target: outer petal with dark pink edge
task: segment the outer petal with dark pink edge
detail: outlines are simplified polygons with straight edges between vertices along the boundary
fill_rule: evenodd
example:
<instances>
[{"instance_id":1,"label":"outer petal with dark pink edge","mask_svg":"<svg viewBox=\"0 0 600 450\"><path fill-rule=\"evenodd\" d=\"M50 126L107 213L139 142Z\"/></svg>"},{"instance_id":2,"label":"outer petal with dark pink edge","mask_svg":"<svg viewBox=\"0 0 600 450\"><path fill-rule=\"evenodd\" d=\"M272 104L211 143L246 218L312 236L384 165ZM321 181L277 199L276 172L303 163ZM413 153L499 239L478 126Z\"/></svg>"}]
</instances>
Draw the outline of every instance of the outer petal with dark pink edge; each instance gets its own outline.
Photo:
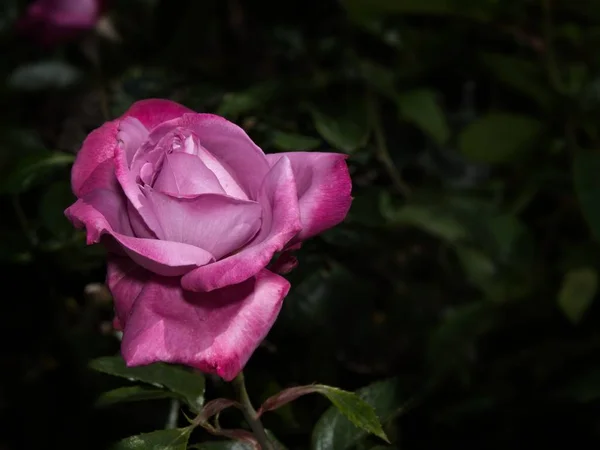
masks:
<instances>
[{"instance_id":1,"label":"outer petal with dark pink edge","mask_svg":"<svg viewBox=\"0 0 600 450\"><path fill-rule=\"evenodd\" d=\"M187 113L193 113L193 111L186 107L170 100L162 99L146 99L134 103L126 112L123 117L131 116L136 118L150 131L154 128L162 123L179 117Z\"/></svg>"},{"instance_id":2,"label":"outer petal with dark pink edge","mask_svg":"<svg viewBox=\"0 0 600 450\"><path fill-rule=\"evenodd\" d=\"M243 129L222 117L210 114L195 114L186 114L176 121L177 126L191 130L198 136L201 145L211 153L220 163L224 165L252 200L256 198L262 182L269 170L269 165L264 153L250 138Z\"/></svg>"},{"instance_id":3,"label":"outer petal with dark pink edge","mask_svg":"<svg viewBox=\"0 0 600 450\"><path fill-rule=\"evenodd\" d=\"M105 164L108 164L113 157L117 143L118 121L112 121L104 124L100 127L90 133L84 141L82 147L78 153L71 172L71 179L72 189L75 195L79 197L83 195L82 186L102 162L110 161Z\"/></svg>"},{"instance_id":4,"label":"outer petal with dark pink edge","mask_svg":"<svg viewBox=\"0 0 600 450\"><path fill-rule=\"evenodd\" d=\"M256 274L267 265L275 253L283 248L301 229L296 187L290 162L288 158L282 158L273 167L263 182L258 201L263 208L262 225L259 233L250 244L239 252L216 262L196 269L183 276L182 281L182 288L193 291L210 291L244 281Z\"/></svg>"},{"instance_id":5,"label":"outer petal with dark pink edge","mask_svg":"<svg viewBox=\"0 0 600 450\"><path fill-rule=\"evenodd\" d=\"M291 152L266 155L272 167L283 157L289 158L296 181L302 225L302 230L292 242L298 242L318 234L340 223L346 217L351 205L351 180L345 160L347 156L343 154L308 152Z\"/></svg>"},{"instance_id":6,"label":"outer petal with dark pink edge","mask_svg":"<svg viewBox=\"0 0 600 450\"><path fill-rule=\"evenodd\" d=\"M174 278L153 277L144 285L127 317L122 343L122 354L128 366L138 366L160 361L188 365L209 373L215 373L229 382L239 373L259 344L265 337L275 321L282 305L283 298L287 295L290 285L285 279L267 270L262 270L254 277L240 284L231 286L209 293L194 293L183 290ZM128 301L117 297L128 292L116 289L116 303Z\"/></svg>"},{"instance_id":7,"label":"outer petal with dark pink edge","mask_svg":"<svg viewBox=\"0 0 600 450\"><path fill-rule=\"evenodd\" d=\"M139 265L157 274L168 276L179 276L193 269L208 263L214 259L212 255L205 250L187 244L150 239L131 237L131 227L127 219L125 206L121 204L123 200L112 191L98 189L80 199L64 212L76 227L86 227L88 244L97 243L103 235L108 235L118 242L129 257Z\"/></svg>"}]
</instances>

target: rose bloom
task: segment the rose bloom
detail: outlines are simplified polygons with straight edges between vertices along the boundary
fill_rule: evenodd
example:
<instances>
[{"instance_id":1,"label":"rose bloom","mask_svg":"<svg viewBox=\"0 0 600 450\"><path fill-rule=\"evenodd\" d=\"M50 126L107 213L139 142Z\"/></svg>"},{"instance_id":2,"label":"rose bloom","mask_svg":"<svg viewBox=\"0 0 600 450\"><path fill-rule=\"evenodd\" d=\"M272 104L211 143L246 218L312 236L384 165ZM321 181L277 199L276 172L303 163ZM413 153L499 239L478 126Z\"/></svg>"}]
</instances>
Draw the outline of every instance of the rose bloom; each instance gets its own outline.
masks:
<instances>
[{"instance_id":1,"label":"rose bloom","mask_svg":"<svg viewBox=\"0 0 600 450\"><path fill-rule=\"evenodd\" d=\"M64 212L75 226L86 229L88 244L102 242L109 250L107 283L114 297L117 323L123 329L122 354L128 366L143 365L158 361L185 364L230 380L236 376L273 325L290 287L288 280L266 268L276 252L294 250L303 241L341 222L348 212L351 202L351 182L343 153L296 152L265 155L241 128L219 116L196 113L174 102L151 99L135 103L123 116L96 129L85 140L72 169L72 189L78 200ZM279 267L291 268L289 257Z\"/></svg>"},{"instance_id":2,"label":"rose bloom","mask_svg":"<svg viewBox=\"0 0 600 450\"><path fill-rule=\"evenodd\" d=\"M35 0L30 5L17 25L21 32L30 36L43 44L50 45L74 39L83 32L94 28L100 17L103 7L103 0Z\"/></svg>"}]
</instances>

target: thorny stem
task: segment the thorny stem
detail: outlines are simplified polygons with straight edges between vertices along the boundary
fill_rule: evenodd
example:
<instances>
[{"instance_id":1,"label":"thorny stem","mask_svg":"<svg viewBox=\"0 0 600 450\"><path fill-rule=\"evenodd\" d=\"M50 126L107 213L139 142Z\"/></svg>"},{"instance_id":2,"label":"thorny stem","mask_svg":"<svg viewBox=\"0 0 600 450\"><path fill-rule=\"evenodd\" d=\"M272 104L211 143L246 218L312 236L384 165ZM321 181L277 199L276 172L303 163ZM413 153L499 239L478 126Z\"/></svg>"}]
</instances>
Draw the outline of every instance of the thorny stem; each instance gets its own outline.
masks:
<instances>
[{"instance_id":1,"label":"thorny stem","mask_svg":"<svg viewBox=\"0 0 600 450\"><path fill-rule=\"evenodd\" d=\"M262 450L274 450L274 449L267 436L263 426L258 416L256 411L252 405L246 389L243 372L240 372L232 382L233 386L237 393L239 401L242 406L242 411L246 420L250 426L256 439L260 445Z\"/></svg>"}]
</instances>

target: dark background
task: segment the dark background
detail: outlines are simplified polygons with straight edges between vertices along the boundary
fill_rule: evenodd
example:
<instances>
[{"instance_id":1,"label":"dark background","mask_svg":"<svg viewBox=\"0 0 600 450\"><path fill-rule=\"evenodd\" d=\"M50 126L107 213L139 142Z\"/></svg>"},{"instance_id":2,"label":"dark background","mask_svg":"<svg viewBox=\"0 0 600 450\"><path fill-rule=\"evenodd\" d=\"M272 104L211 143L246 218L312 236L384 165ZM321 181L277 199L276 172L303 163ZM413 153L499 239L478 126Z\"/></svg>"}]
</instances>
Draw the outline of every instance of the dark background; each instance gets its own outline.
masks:
<instances>
[{"instance_id":1,"label":"dark background","mask_svg":"<svg viewBox=\"0 0 600 450\"><path fill-rule=\"evenodd\" d=\"M0 232L2 383L0 390L0 449L102 449L118 438L165 427L169 400L146 401L101 408L94 405L99 393L127 382L91 371L87 366L91 358L117 353L119 343L110 326L112 311L110 295L102 288L105 272L102 248L86 247L83 234L74 230L61 213L74 200L69 189L69 166L85 135L106 120L119 116L134 100L152 97L170 98L198 111L216 112L241 125L265 151L312 150L348 152L355 201L345 223L306 243L298 255L301 264L289 277L293 286L276 326L245 368L250 394L256 403L284 387L317 382L354 390L385 379L384 391L372 401L386 403L385 428L396 449L494 449L574 446L588 449L600 442L600 335L597 297L600 225L600 2L592 0L448 0L242 1L112 0L105 11L119 37L95 29L66 42L48 47L15 30L27 2L3 0L0 10ZM265 425L290 449L311 448L312 429L329 404L321 397L307 397L265 418ZM210 377L206 397L228 395L228 387ZM337 447L364 450L383 444L373 437ZM224 418L239 425L239 416Z\"/></svg>"}]
</instances>

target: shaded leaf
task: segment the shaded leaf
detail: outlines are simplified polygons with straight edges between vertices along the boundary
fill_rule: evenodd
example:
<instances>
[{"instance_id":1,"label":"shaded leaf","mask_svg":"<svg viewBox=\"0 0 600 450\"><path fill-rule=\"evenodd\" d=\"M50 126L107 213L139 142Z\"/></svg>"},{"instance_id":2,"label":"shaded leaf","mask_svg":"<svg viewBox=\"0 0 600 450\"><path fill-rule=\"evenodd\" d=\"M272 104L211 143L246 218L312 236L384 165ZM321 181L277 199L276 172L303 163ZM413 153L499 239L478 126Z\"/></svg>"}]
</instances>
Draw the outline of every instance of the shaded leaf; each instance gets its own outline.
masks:
<instances>
[{"instance_id":1,"label":"shaded leaf","mask_svg":"<svg viewBox=\"0 0 600 450\"><path fill-rule=\"evenodd\" d=\"M419 89L403 93L398 98L398 106L401 117L415 125L435 141L438 145L442 145L446 143L450 136L450 131L447 124L445 116L437 101L435 92L427 89Z\"/></svg>"},{"instance_id":2,"label":"shaded leaf","mask_svg":"<svg viewBox=\"0 0 600 450\"><path fill-rule=\"evenodd\" d=\"M256 85L244 91L226 93L223 97L222 101L216 113L229 118L236 118L242 115L251 113L262 108L268 101L274 97L277 91L278 87L277 83L267 82L267 83Z\"/></svg>"},{"instance_id":3,"label":"shaded leaf","mask_svg":"<svg viewBox=\"0 0 600 450\"><path fill-rule=\"evenodd\" d=\"M50 89L62 89L71 86L80 78L81 74L79 70L67 63L55 60L49 60L32 63L16 68L11 74L8 79L8 85L14 89L32 91Z\"/></svg>"},{"instance_id":4,"label":"shaded leaf","mask_svg":"<svg viewBox=\"0 0 600 450\"><path fill-rule=\"evenodd\" d=\"M302 150L304 151L311 150L319 146L321 142L319 139L313 137L279 131L275 131L272 136L272 143L275 148L284 151Z\"/></svg>"},{"instance_id":5,"label":"shaded leaf","mask_svg":"<svg viewBox=\"0 0 600 450\"><path fill-rule=\"evenodd\" d=\"M101 407L109 406L120 403L129 402L177 397L175 393L167 391L139 386L133 386L129 387L124 387L115 389L101 394L96 401L96 406Z\"/></svg>"},{"instance_id":6,"label":"shaded leaf","mask_svg":"<svg viewBox=\"0 0 600 450\"><path fill-rule=\"evenodd\" d=\"M177 428L179 429L161 430L129 437L117 443L111 447L111 450L186 450L191 428Z\"/></svg>"},{"instance_id":7,"label":"shaded leaf","mask_svg":"<svg viewBox=\"0 0 600 450\"><path fill-rule=\"evenodd\" d=\"M600 399L600 368L595 368L577 377L573 380L562 390L560 394L565 397L575 400L582 403L587 403Z\"/></svg>"},{"instance_id":8,"label":"shaded leaf","mask_svg":"<svg viewBox=\"0 0 600 450\"><path fill-rule=\"evenodd\" d=\"M570 270L565 276L558 297L558 305L569 320L575 324L579 322L591 304L597 291L598 285L598 276L596 271L591 268L586 267Z\"/></svg>"},{"instance_id":9,"label":"shaded leaf","mask_svg":"<svg viewBox=\"0 0 600 450\"><path fill-rule=\"evenodd\" d=\"M368 139L370 132L370 126L365 102L361 100L348 101L346 105L340 105L340 109L336 111L328 111L315 107L310 109L315 127L321 136L331 145L335 148L344 152L351 153L364 146Z\"/></svg>"},{"instance_id":10,"label":"shaded leaf","mask_svg":"<svg viewBox=\"0 0 600 450\"><path fill-rule=\"evenodd\" d=\"M446 0L342 0L342 4L346 7L354 18L360 18L364 16L374 16L392 14L416 14L423 15L462 16L477 20L485 21L490 19L490 11L489 5L484 2L461 2L459 3Z\"/></svg>"},{"instance_id":11,"label":"shaded leaf","mask_svg":"<svg viewBox=\"0 0 600 450\"><path fill-rule=\"evenodd\" d=\"M527 116L503 113L491 113L473 122L462 131L459 136L458 147L463 155L475 161L490 163L505 163L517 159L531 150L535 141L542 131L542 123L535 119Z\"/></svg>"},{"instance_id":12,"label":"shaded leaf","mask_svg":"<svg viewBox=\"0 0 600 450\"><path fill-rule=\"evenodd\" d=\"M545 75L538 65L531 60L499 54L491 53L486 53L481 56L481 61L500 82L520 92L530 98L543 107L549 107L552 101L552 94L550 90L544 86L545 80Z\"/></svg>"},{"instance_id":13,"label":"shaded leaf","mask_svg":"<svg viewBox=\"0 0 600 450\"><path fill-rule=\"evenodd\" d=\"M459 220L443 208L430 205L411 205L409 204L396 211L390 211L384 212L389 222L394 225L402 225L413 226L448 242L456 242L467 237L467 231L464 226Z\"/></svg>"},{"instance_id":14,"label":"shaded leaf","mask_svg":"<svg viewBox=\"0 0 600 450\"><path fill-rule=\"evenodd\" d=\"M176 393L181 395L191 408L197 412L201 409L204 400L205 380L203 375L199 373L193 373L181 367L160 363L137 367L126 367L125 363L121 357L103 357L91 361L90 367L98 371L132 380L140 381L151 384L158 387L164 387Z\"/></svg>"},{"instance_id":15,"label":"shaded leaf","mask_svg":"<svg viewBox=\"0 0 600 450\"><path fill-rule=\"evenodd\" d=\"M39 209L39 213L45 227L54 234L58 238L64 239L73 234L73 227L64 215L64 211L70 204L74 202L75 198L71 191L70 182L65 181L52 184L44 193L40 201Z\"/></svg>"},{"instance_id":16,"label":"shaded leaf","mask_svg":"<svg viewBox=\"0 0 600 450\"><path fill-rule=\"evenodd\" d=\"M28 190L41 180L51 171L60 168L70 165L74 160L74 155L60 152L47 152L40 154L34 154L22 159L6 178L0 182L0 192L5 193L19 193Z\"/></svg>"},{"instance_id":17,"label":"shaded leaf","mask_svg":"<svg viewBox=\"0 0 600 450\"><path fill-rule=\"evenodd\" d=\"M596 152L588 152L580 151L575 156L573 163L573 175L575 188L583 214L588 223L593 234L596 240L600 240L600 208L597 207L600 203L600 178L598 175L600 172L600 153Z\"/></svg>"},{"instance_id":18,"label":"shaded leaf","mask_svg":"<svg viewBox=\"0 0 600 450\"><path fill-rule=\"evenodd\" d=\"M331 407L320 418L313 431L311 449L316 450L344 450L350 448L367 435L367 431L353 425L337 407ZM356 391L357 396L373 407L376 415L382 423L389 421L401 412L404 401L401 397L398 379L390 379L378 382ZM344 406L346 401L352 402L349 397L343 396L335 399ZM331 393L332 397L328 397L334 403L333 397L337 394Z\"/></svg>"}]
</instances>

